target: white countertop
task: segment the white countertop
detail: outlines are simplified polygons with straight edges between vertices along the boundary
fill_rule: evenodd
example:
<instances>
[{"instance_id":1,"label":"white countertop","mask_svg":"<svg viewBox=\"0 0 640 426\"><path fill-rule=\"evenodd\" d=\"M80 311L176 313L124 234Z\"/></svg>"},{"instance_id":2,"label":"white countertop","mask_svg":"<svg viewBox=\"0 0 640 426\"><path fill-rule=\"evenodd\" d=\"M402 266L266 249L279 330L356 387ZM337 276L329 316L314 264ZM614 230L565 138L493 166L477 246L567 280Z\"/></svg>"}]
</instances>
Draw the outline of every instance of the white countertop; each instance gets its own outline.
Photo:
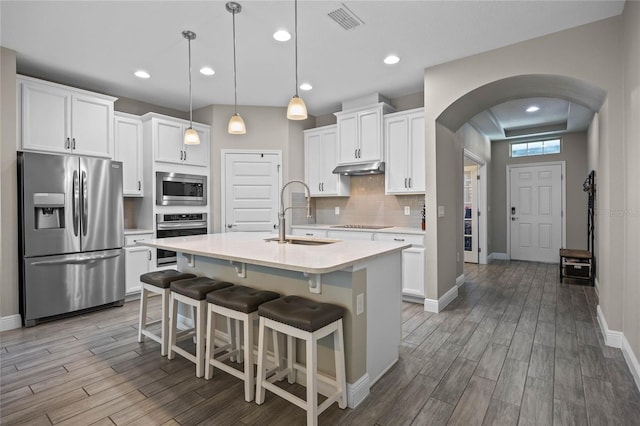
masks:
<instances>
[{"instance_id":1,"label":"white countertop","mask_svg":"<svg viewBox=\"0 0 640 426\"><path fill-rule=\"evenodd\" d=\"M425 232L419 228L403 227L396 227L394 226L380 229L364 228L346 228L336 227L337 225L313 224L306 224L302 225L292 225L292 228L305 229L325 230L346 231L366 232L385 233L410 234L415 235L425 235Z\"/></svg>"},{"instance_id":2,"label":"white countertop","mask_svg":"<svg viewBox=\"0 0 640 426\"><path fill-rule=\"evenodd\" d=\"M136 244L143 245L179 252L219 259L295 271L317 274L327 273L343 269L376 257L400 251L411 246L410 244L386 241L341 241L331 244L311 246L307 245L285 244L280 244L276 241L266 242L266 238L278 237L272 233L237 232L233 233L210 234L145 240Z\"/></svg>"}]
</instances>

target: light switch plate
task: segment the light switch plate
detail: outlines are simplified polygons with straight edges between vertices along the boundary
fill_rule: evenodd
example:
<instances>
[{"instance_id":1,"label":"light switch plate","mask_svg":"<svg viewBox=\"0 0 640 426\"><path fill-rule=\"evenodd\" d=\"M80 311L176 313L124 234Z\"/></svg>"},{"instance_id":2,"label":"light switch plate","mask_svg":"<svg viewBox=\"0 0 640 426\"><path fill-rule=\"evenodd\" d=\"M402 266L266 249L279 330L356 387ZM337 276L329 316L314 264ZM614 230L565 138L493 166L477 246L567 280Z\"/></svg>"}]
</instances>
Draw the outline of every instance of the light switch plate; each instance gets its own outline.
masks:
<instances>
[{"instance_id":1,"label":"light switch plate","mask_svg":"<svg viewBox=\"0 0 640 426\"><path fill-rule=\"evenodd\" d=\"M337 207L336 205L335 210L335 215L339 215L340 213L340 207Z\"/></svg>"},{"instance_id":2,"label":"light switch plate","mask_svg":"<svg viewBox=\"0 0 640 426\"><path fill-rule=\"evenodd\" d=\"M444 217L445 215L445 211L444 206L438 206L438 217Z\"/></svg>"},{"instance_id":3,"label":"light switch plate","mask_svg":"<svg viewBox=\"0 0 640 426\"><path fill-rule=\"evenodd\" d=\"M404 206L404 215L409 215L411 214L410 210L410 206Z\"/></svg>"}]
</instances>

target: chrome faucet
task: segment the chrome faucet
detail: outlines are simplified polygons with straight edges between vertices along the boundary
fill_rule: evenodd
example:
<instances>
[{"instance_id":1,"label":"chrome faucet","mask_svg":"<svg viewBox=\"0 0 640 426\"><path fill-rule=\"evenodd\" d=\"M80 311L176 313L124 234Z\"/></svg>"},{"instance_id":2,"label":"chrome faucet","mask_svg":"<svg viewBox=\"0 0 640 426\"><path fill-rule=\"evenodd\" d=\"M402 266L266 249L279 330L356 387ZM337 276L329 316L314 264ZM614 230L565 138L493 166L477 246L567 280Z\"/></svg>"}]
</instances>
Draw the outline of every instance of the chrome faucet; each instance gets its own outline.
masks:
<instances>
[{"instance_id":1,"label":"chrome faucet","mask_svg":"<svg viewBox=\"0 0 640 426\"><path fill-rule=\"evenodd\" d=\"M284 191L287 186L293 183L299 183L304 185L306 194L307 206L306 204L307 214L307 218L311 218L310 209L310 190L306 183L300 180L292 180L283 185L281 190L280 197L281 202L280 211L278 215L279 219L279 243L285 243L285 214L288 209L297 208L301 208L290 206L285 209L284 204Z\"/></svg>"}]
</instances>

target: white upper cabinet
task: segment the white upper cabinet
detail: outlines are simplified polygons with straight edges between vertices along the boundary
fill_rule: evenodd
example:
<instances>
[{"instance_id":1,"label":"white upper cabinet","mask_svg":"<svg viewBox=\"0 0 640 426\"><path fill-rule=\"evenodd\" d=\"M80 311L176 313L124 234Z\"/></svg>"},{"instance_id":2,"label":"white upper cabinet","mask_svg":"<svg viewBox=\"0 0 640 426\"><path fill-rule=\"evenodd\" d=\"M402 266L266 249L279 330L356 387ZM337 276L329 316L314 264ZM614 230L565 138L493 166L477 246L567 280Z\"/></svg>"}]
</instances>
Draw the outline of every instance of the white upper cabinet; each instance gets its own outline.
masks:
<instances>
[{"instance_id":1,"label":"white upper cabinet","mask_svg":"<svg viewBox=\"0 0 640 426\"><path fill-rule=\"evenodd\" d=\"M27 77L18 76L20 127L20 147L24 150L70 153L111 158L114 153L114 132L113 127L115 98Z\"/></svg>"},{"instance_id":2,"label":"white upper cabinet","mask_svg":"<svg viewBox=\"0 0 640 426\"><path fill-rule=\"evenodd\" d=\"M143 147L142 122L139 117L121 113L116 113L114 122L115 132L115 160L123 162L123 196L143 196Z\"/></svg>"},{"instance_id":3,"label":"white upper cabinet","mask_svg":"<svg viewBox=\"0 0 640 426\"><path fill-rule=\"evenodd\" d=\"M337 164L337 137L336 125L321 127L304 131L305 167L305 180L309 187L311 192L311 196L349 196L349 184L350 180L348 176L339 175L331 173Z\"/></svg>"},{"instance_id":4,"label":"white upper cabinet","mask_svg":"<svg viewBox=\"0 0 640 426\"><path fill-rule=\"evenodd\" d=\"M425 141L424 108L388 114L384 119L385 157L386 161L385 182L385 190L387 194L425 193Z\"/></svg>"},{"instance_id":5,"label":"white upper cabinet","mask_svg":"<svg viewBox=\"0 0 640 426\"><path fill-rule=\"evenodd\" d=\"M334 114L337 116L339 164L350 164L374 161L384 161L383 155L384 153L383 146L383 115L393 110L387 103L378 103L376 105L362 109L338 112Z\"/></svg>"},{"instance_id":6,"label":"white upper cabinet","mask_svg":"<svg viewBox=\"0 0 640 426\"><path fill-rule=\"evenodd\" d=\"M184 145L183 142L184 133L189 126L189 121L153 114L146 114L142 120L150 120L155 161L188 165L209 167L209 140L210 130L209 126L193 123L193 128L198 132L200 139L200 145Z\"/></svg>"}]
</instances>

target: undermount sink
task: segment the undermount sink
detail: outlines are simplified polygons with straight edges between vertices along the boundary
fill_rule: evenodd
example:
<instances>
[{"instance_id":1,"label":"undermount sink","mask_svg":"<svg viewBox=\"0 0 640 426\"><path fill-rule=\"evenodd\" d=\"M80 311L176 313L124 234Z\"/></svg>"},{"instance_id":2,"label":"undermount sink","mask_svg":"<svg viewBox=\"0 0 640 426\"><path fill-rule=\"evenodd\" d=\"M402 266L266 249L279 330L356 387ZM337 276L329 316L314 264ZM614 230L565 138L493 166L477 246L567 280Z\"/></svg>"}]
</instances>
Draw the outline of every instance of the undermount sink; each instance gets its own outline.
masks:
<instances>
[{"instance_id":1,"label":"undermount sink","mask_svg":"<svg viewBox=\"0 0 640 426\"><path fill-rule=\"evenodd\" d=\"M289 244L306 245L312 246L321 245L325 245L335 243L341 240L325 239L310 238L298 237L286 237L285 242ZM265 239L266 242L278 242L280 237L274 237L272 238Z\"/></svg>"}]
</instances>

